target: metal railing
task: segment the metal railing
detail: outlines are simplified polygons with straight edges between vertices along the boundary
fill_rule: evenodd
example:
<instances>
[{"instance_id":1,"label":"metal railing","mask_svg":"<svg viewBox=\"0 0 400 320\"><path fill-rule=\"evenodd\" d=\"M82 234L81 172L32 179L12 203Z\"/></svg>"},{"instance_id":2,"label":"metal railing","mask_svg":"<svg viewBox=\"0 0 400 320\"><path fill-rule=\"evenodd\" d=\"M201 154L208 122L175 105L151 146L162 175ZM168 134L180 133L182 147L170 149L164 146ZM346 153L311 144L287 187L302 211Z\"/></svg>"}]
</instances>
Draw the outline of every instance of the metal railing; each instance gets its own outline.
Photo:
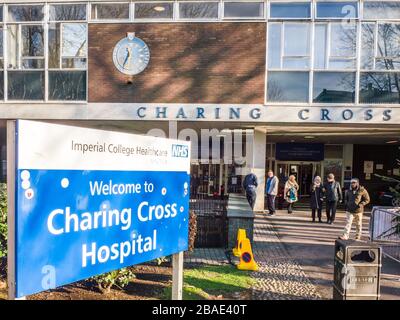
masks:
<instances>
[{"instance_id":1,"label":"metal railing","mask_svg":"<svg viewBox=\"0 0 400 320\"><path fill-rule=\"evenodd\" d=\"M189 204L190 210L193 210L197 218L197 233L195 241L195 247L225 247L227 240L227 197L217 199L209 197L211 198L199 198L191 199Z\"/></svg>"},{"instance_id":2,"label":"metal railing","mask_svg":"<svg viewBox=\"0 0 400 320\"><path fill-rule=\"evenodd\" d=\"M382 246L383 254L388 257L400 263L400 208L388 207L374 207L372 211L371 216L369 227L370 235L370 240L378 243Z\"/></svg>"}]
</instances>

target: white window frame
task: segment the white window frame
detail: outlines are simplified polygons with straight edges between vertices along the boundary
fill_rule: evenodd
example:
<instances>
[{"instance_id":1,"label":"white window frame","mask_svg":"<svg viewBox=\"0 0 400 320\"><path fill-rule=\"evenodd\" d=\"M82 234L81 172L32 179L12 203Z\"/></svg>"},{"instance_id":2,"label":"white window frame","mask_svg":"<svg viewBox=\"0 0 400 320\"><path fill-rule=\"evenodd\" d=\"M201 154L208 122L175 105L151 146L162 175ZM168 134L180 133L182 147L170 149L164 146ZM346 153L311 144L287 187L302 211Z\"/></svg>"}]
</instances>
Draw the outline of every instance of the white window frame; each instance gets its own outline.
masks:
<instances>
[{"instance_id":1,"label":"white window frame","mask_svg":"<svg viewBox=\"0 0 400 320\"><path fill-rule=\"evenodd\" d=\"M107 23L112 22L128 22L132 20L132 2L130 1L120 1L116 2L93 2L89 3L90 11L90 18L89 20L93 22L103 22ZM128 6L128 18L119 19L115 18L99 19L97 17L93 17L92 14L92 9L97 5L113 5L116 4L127 4ZM97 9L95 9L96 11L96 16L97 14Z\"/></svg>"},{"instance_id":2,"label":"white window frame","mask_svg":"<svg viewBox=\"0 0 400 320\"><path fill-rule=\"evenodd\" d=\"M311 21L313 16L313 5L312 1L307 1L303 0L297 1L299 0L293 1L280 1L274 0L276 1L270 0L272 1L268 1L268 8L267 12L268 16L268 20L274 21L278 21L282 20L287 21L294 20L294 21L298 20L305 21ZM294 4L297 3L308 4L310 8L310 16L306 18L304 17L271 17L271 5L274 4Z\"/></svg>"},{"instance_id":3,"label":"white window frame","mask_svg":"<svg viewBox=\"0 0 400 320\"><path fill-rule=\"evenodd\" d=\"M343 19L350 20L356 20L360 19L360 0L347 1L345 0L331 0L327 1L314 1L313 3L314 7L315 19L318 20L345 20ZM320 3L347 3L351 4L356 3L357 7L357 16L355 17L346 17L348 18L340 17L318 17L318 4Z\"/></svg>"},{"instance_id":4,"label":"white window frame","mask_svg":"<svg viewBox=\"0 0 400 320\"><path fill-rule=\"evenodd\" d=\"M177 1L176 4L176 14L177 20L186 21L207 21L214 22L219 20L220 18L220 1ZM199 4L203 3L215 3L217 6L217 17L215 18L208 18L210 17L203 18L199 17L193 18L181 18L180 15L180 5L182 4L186 4L188 3L195 3Z\"/></svg>"},{"instance_id":5,"label":"white window frame","mask_svg":"<svg viewBox=\"0 0 400 320\"><path fill-rule=\"evenodd\" d=\"M248 0L244 1L238 0L234 1L230 0L228 1L222 1L223 11L222 15L222 19L225 20L231 21L234 20L265 20L266 18L266 13L267 9L266 2L262 1L250 1ZM258 17L245 17L247 16L239 17L225 17L225 4L228 3L257 3L262 4L263 11L263 15Z\"/></svg>"}]
</instances>

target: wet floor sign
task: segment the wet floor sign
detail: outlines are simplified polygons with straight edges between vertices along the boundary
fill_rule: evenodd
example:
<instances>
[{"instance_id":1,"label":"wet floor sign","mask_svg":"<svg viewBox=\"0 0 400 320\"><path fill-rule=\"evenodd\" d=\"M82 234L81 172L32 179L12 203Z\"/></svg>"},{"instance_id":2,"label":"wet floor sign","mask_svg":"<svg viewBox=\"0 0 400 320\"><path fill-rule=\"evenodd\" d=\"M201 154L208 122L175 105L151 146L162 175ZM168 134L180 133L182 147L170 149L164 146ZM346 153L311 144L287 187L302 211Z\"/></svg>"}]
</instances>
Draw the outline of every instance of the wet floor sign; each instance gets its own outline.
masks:
<instances>
[{"instance_id":1,"label":"wet floor sign","mask_svg":"<svg viewBox=\"0 0 400 320\"><path fill-rule=\"evenodd\" d=\"M257 264L254 260L254 257L252 251L250 240L247 238L245 229L238 229L237 241L236 246L233 250L233 254L238 257L239 257L240 261L237 267L240 270L246 270L257 271L259 268Z\"/></svg>"}]
</instances>

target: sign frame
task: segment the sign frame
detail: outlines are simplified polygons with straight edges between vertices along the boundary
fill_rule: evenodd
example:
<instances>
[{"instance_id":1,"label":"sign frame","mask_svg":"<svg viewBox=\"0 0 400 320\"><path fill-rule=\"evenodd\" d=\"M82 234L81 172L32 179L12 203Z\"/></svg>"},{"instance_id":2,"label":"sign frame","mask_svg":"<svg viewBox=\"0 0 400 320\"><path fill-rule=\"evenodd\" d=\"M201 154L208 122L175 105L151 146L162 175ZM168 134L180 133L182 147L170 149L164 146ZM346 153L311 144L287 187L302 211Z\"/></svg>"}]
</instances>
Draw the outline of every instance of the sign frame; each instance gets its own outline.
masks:
<instances>
[{"instance_id":1,"label":"sign frame","mask_svg":"<svg viewBox=\"0 0 400 320\"><path fill-rule=\"evenodd\" d=\"M16 226L17 188L16 177L17 179L17 164L18 160L17 147L17 135L18 133L16 120L7 120L7 182L8 228L8 239L7 243L8 255L7 263L8 271L8 300L26 300L25 296L17 298L16 293L16 289L17 285L16 280L16 264L17 260L16 243ZM183 276L183 251L180 251L172 255L173 282L172 287L172 300L182 300Z\"/></svg>"}]
</instances>

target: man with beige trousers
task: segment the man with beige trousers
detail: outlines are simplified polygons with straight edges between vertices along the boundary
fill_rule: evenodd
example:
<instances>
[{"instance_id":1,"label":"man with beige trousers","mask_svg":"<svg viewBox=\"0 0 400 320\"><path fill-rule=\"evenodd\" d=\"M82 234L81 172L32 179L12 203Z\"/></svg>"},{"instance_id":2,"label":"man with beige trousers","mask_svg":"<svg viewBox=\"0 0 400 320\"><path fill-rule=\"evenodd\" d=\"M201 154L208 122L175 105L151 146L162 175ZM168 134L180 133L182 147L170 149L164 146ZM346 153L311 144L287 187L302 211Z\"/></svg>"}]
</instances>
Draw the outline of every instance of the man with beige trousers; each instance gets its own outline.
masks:
<instances>
[{"instance_id":1,"label":"man with beige trousers","mask_svg":"<svg viewBox=\"0 0 400 320\"><path fill-rule=\"evenodd\" d=\"M345 196L346 220L346 225L342 236L338 237L343 240L348 240L350 233L353 220L355 220L356 226L356 240L361 240L362 230L362 220L364 211L364 207L370 202L370 198L368 193L366 189L362 186L360 186L358 178L352 178L350 188L346 191Z\"/></svg>"}]
</instances>

